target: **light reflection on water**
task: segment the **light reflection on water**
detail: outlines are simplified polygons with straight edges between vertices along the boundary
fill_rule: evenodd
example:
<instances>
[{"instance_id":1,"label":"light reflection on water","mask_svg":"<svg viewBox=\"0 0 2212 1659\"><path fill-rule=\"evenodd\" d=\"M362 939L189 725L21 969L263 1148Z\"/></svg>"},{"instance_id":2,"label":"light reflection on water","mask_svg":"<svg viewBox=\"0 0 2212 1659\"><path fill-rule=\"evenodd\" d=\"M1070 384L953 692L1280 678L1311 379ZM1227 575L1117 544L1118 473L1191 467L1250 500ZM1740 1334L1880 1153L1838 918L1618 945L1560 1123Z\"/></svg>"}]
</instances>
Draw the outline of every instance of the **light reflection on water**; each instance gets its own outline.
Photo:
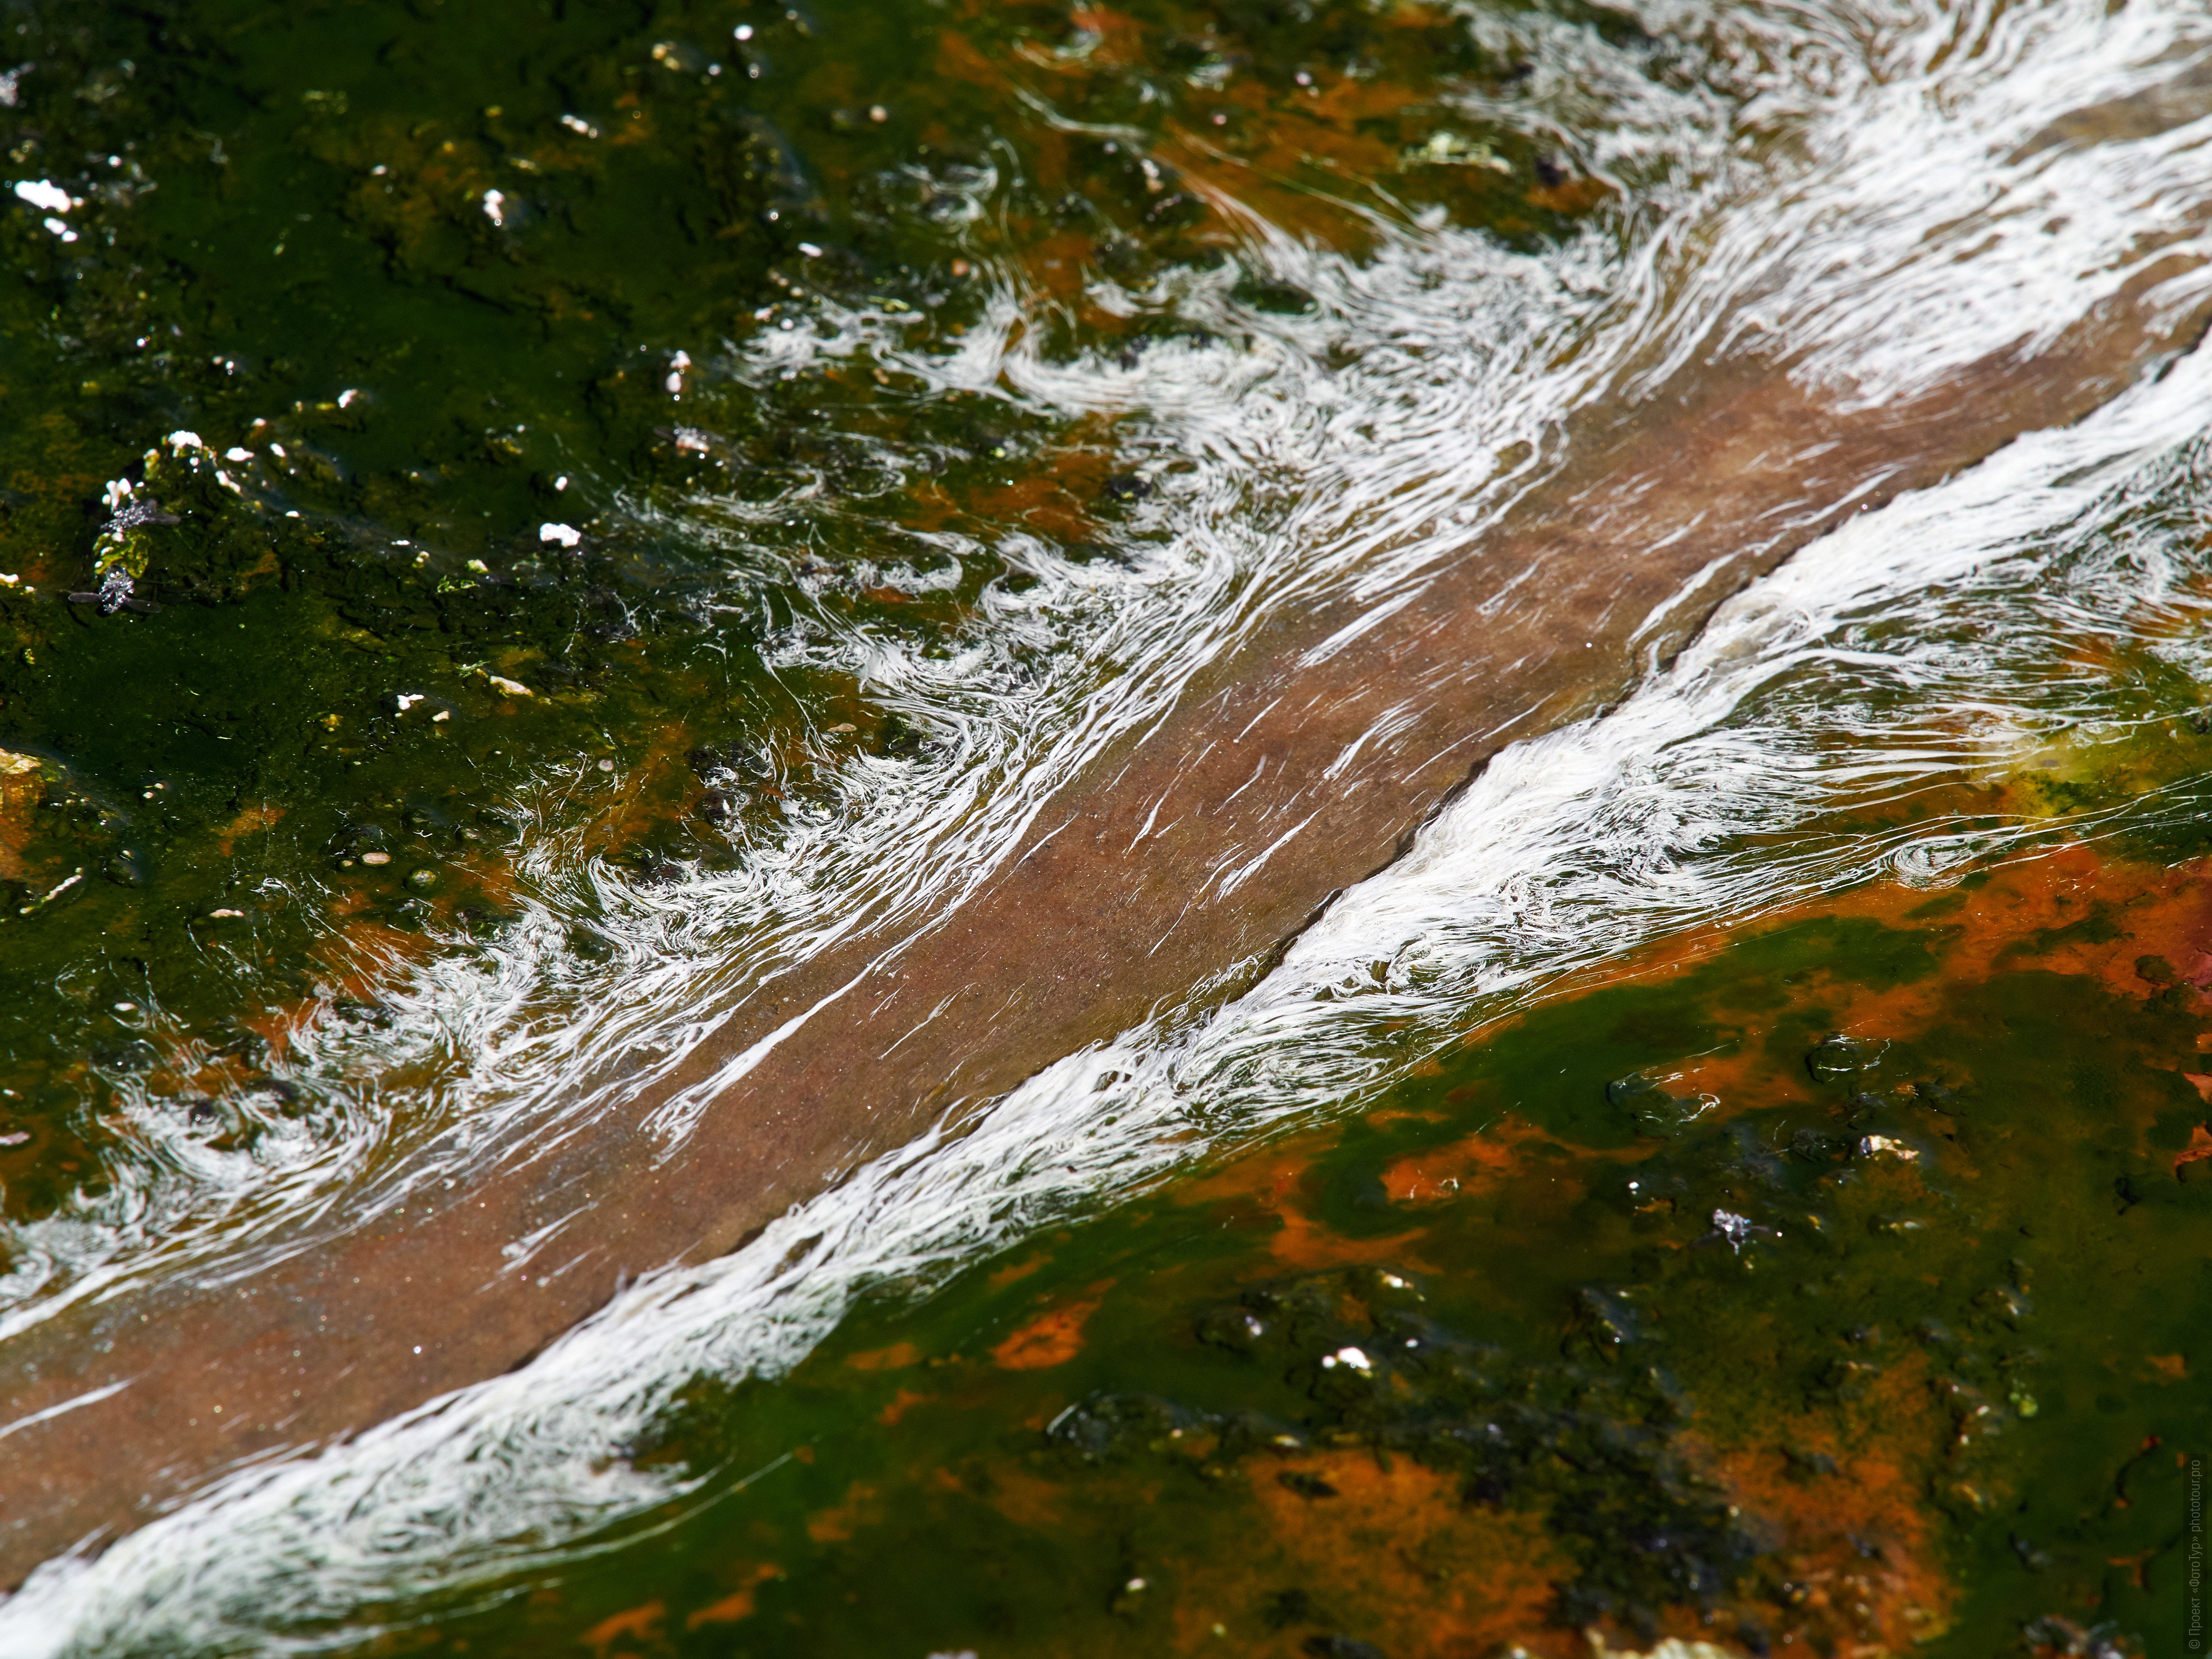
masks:
<instances>
[{"instance_id":1,"label":"light reflection on water","mask_svg":"<svg viewBox=\"0 0 2212 1659\"><path fill-rule=\"evenodd\" d=\"M1234 298L1234 271L1096 298L1211 330L1121 362L1048 356L1040 295L978 246L994 300L951 356L909 349L896 317L820 305L815 327L769 333L739 363L748 377L847 358L1062 418L1112 415L1125 463L1153 481L1114 559L1077 562L1036 536L1004 543L1038 583L991 598L952 654L800 610L779 635L785 662L846 666L943 745L921 764L849 761L840 802L731 875L646 888L544 835L528 851L526 915L495 950L439 960L390 988L391 1030L313 1027L292 1064L332 1105L325 1121L247 1167L178 1169L155 1146L102 1213L26 1229L16 1328L73 1299L179 1272L237 1271L311 1206L339 1229L544 1143L647 1087L711 1035L746 987L863 930L895 940L981 880L1085 764L1281 616L1347 593L1378 605L1470 545L1561 459L1569 412L1647 392L1719 349L1782 359L1839 401L1898 396L2020 340L2044 341L2133 276L2164 276L2175 307L2201 296L2209 35L2189 8L2027 7L1644 9L1647 28L1695 47L1702 76L1664 88L1592 33L1537 20L1484 21L1540 64L1539 99L1635 205L1553 252L1516 254L1474 234L1381 217L1364 258L1320 252L1246 212L1239 258L1314 295L1310 315L1268 315ZM615 1454L689 1376L786 1370L870 1284L929 1284L961 1261L1283 1122L1371 1090L1450 1035L1636 945L1893 870L1932 883L1970 859L2097 827L2020 814L1855 833L1846 817L1877 801L1994 774L2057 740L2085 768L2142 714L2109 680L2074 666L2084 640L2130 640L2205 577L2201 471L2208 370L2196 357L2074 430L2025 439L1960 479L1863 516L1729 605L1701 641L1612 714L1509 750L1395 867L1345 896L1259 986L1218 1010L1205 986L1154 1024L1053 1067L980 1120L881 1158L720 1262L650 1276L534 1362L313 1459L250 1471L85 1565L57 1564L0 1612L11 1651L119 1651L160 1642L320 1646L271 1632L520 1571L673 1495ZM859 510L801 491L769 503L694 500L690 533L727 562L726 605L794 575L790 521ZM959 550L885 528L886 556L919 573ZM588 915L615 951L596 965L566 950L571 924ZM2185 627L2148 646L2203 678ZM979 225L996 181L975 179Z\"/></svg>"}]
</instances>

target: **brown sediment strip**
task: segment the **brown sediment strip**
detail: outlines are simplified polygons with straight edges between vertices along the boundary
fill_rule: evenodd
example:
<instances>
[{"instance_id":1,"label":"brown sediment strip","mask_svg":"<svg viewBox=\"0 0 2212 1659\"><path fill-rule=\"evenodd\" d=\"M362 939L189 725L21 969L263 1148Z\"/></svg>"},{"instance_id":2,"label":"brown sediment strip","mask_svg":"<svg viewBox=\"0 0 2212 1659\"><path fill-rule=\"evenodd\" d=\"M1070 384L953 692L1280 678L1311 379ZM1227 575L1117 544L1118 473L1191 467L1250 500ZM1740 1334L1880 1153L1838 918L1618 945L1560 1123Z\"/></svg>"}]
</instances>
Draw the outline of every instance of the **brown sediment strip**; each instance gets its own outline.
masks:
<instances>
[{"instance_id":1,"label":"brown sediment strip","mask_svg":"<svg viewBox=\"0 0 2212 1659\"><path fill-rule=\"evenodd\" d=\"M98 1528L129 1529L237 1461L339 1437L518 1364L607 1298L622 1273L714 1253L960 1103L983 1101L1292 936L1332 895L1387 864L1423 819L1498 747L1598 708L1698 626L1717 601L1863 506L1968 466L2021 432L2080 419L2196 328L2120 301L2033 358L2002 353L1900 404L1832 409L1768 365L1706 368L1627 416L1585 417L1574 434L1571 470L1520 507L1510 524L1384 614L1340 606L1284 622L1151 732L1103 761L1044 816L1026 847L980 891L877 967L863 943L764 989L666 1086L530 1162L514 1162L465 1190L321 1242L240 1281L150 1292L58 1318L11 1342L0 1421L0 1582L17 1583L33 1565ZM678 1155L662 1163L644 1119L672 1091L710 1079L750 1046L832 993L839 993L712 1104ZM522 1271L502 1248L574 1212Z\"/></svg>"}]
</instances>

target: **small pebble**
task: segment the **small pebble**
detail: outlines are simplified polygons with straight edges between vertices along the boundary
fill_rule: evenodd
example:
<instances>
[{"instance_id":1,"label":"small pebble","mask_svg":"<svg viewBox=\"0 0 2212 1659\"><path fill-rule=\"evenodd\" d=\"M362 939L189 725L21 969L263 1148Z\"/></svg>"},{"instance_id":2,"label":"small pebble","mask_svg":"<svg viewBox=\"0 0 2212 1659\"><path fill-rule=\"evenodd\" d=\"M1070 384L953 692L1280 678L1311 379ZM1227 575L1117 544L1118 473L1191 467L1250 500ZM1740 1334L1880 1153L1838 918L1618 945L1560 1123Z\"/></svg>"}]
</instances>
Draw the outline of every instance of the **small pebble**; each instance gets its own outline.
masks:
<instances>
[{"instance_id":1,"label":"small pebble","mask_svg":"<svg viewBox=\"0 0 2212 1659\"><path fill-rule=\"evenodd\" d=\"M362 862L368 865L380 866L389 864L392 856L387 853L380 851L372 851L362 854Z\"/></svg>"}]
</instances>

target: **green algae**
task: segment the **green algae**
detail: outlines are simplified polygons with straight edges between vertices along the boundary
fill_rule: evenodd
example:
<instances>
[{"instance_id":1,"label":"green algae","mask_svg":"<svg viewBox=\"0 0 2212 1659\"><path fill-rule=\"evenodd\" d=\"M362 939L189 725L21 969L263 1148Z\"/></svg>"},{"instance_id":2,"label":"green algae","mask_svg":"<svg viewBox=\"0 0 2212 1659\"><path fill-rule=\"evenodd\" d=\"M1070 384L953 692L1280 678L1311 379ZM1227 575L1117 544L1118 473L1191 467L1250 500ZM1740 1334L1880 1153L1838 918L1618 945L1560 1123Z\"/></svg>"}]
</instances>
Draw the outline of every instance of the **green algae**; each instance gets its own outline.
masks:
<instances>
[{"instance_id":1,"label":"green algae","mask_svg":"<svg viewBox=\"0 0 2212 1659\"><path fill-rule=\"evenodd\" d=\"M2184 1620L2187 1479L2212 1438L2200 1367L2212 1209L2203 1086L2183 1074L2212 1037L2203 1001L2141 948L2186 933L2202 881L2071 861L2003 872L1930 921L1908 893L1750 935L1695 962L1554 1002L1488 1031L1345 1122L1255 1151L974 1267L925 1302L864 1304L789 1377L731 1385L702 1377L632 1455L707 1478L649 1540L570 1566L496 1612L441 1619L424 1650L518 1653L576 1639L603 1654L923 1652L1583 1652L1585 1628L1624 1648L1674 1634L1746 1652L2166 1652ZM1654 1139L1607 1086L1623 1073L1687 1079L1712 1109Z\"/></svg>"}]
</instances>

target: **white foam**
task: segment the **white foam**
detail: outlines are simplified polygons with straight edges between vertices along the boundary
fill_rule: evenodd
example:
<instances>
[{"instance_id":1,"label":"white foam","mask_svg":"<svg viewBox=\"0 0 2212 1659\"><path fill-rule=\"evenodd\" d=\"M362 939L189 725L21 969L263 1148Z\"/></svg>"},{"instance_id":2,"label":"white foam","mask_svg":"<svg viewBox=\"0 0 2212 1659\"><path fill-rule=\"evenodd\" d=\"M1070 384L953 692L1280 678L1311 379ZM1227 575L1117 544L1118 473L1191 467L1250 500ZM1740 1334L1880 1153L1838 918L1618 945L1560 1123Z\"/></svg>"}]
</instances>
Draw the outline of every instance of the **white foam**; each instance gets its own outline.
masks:
<instances>
[{"instance_id":1,"label":"white foam","mask_svg":"<svg viewBox=\"0 0 2212 1659\"><path fill-rule=\"evenodd\" d=\"M13 187L14 195L27 204L52 214L65 213L82 204L80 201L70 197L66 191L47 180L25 180L17 182Z\"/></svg>"}]
</instances>

